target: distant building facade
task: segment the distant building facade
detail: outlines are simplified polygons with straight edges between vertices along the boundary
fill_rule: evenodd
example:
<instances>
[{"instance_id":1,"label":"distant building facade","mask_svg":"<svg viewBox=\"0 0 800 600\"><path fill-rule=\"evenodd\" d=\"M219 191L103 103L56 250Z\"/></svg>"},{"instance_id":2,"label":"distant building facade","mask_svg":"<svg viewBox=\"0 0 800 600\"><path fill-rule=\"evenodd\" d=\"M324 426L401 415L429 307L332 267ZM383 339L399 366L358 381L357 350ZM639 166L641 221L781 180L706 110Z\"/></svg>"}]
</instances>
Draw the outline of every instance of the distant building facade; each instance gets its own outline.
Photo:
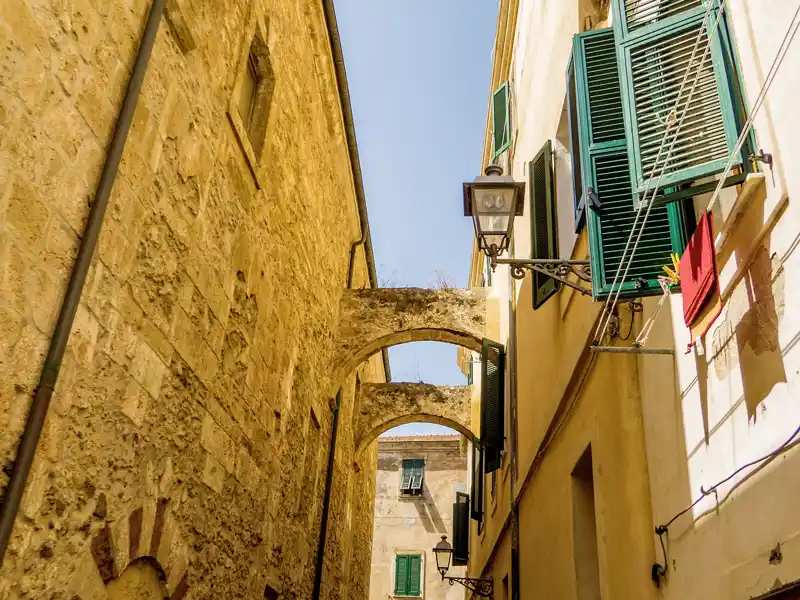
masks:
<instances>
[{"instance_id":1,"label":"distant building facade","mask_svg":"<svg viewBox=\"0 0 800 600\"><path fill-rule=\"evenodd\" d=\"M465 588L444 582L437 571L432 549L444 534L452 541L452 521L455 492L467 492L467 462L463 438L459 435L436 435L432 436L387 437L379 438L370 594L370 600L384 600L397 597L416 597L428 600L460 600L464 598ZM447 575L463 576L465 567L451 567Z\"/></svg>"}]
</instances>

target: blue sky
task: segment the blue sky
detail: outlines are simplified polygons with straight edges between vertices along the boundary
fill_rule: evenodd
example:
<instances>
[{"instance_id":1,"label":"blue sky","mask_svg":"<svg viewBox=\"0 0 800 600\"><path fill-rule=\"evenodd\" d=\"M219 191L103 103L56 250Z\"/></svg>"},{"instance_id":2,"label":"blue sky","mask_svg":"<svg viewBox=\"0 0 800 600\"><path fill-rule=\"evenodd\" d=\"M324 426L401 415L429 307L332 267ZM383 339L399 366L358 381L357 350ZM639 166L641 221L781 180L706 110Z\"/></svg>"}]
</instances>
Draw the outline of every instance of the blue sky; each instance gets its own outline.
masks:
<instances>
[{"instance_id":1,"label":"blue sky","mask_svg":"<svg viewBox=\"0 0 800 600\"><path fill-rule=\"evenodd\" d=\"M440 274L457 287L466 287L473 232L470 220L462 215L461 184L479 174L491 68L491 57L498 6L497 0L336 0L336 9L349 83L378 276L383 287L432 287ZM421 381L434 384L465 384L465 378L456 365L456 346L434 343L413 343L390 348L389 355L394 381ZM437 425L413 424L392 430L392 434L429 433L442 431Z\"/></svg>"}]
</instances>

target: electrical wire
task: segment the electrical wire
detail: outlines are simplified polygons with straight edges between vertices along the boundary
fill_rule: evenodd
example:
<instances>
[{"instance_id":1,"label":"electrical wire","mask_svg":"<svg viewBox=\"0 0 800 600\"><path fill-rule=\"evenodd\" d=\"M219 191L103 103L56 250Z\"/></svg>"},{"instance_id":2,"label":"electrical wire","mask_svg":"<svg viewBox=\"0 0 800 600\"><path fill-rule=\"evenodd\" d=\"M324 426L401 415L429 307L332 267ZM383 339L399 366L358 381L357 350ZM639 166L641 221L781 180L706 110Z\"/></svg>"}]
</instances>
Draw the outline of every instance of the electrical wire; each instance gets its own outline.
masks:
<instances>
[{"instance_id":1,"label":"electrical wire","mask_svg":"<svg viewBox=\"0 0 800 600\"><path fill-rule=\"evenodd\" d=\"M656 586L660 588L660 579L665 577L669 568L668 557L663 536L668 534L669 526L682 516L690 511L705 498L715 492L718 488L732 479L744 470L775 458L792 447L795 439L800 433L800 426L799 426L786 441L773 451L738 468L728 476L707 489L700 485L701 496L670 519L666 524L656 526L655 531L659 538L664 561L663 565L657 562L652 565L651 577Z\"/></svg>"},{"instance_id":2,"label":"electrical wire","mask_svg":"<svg viewBox=\"0 0 800 600\"><path fill-rule=\"evenodd\" d=\"M667 532L670 525L693 508L709 495L716 492L717 489L732 479L741 472L746 469L772 459L778 456L790 448L793 442L800 434L800 425L791 436L777 448L771 452L765 455L747 463L737 469L728 476L710 487L706 489L701 485L700 489L701 495L694 502L671 518L668 522L655 528L655 532L660 535Z\"/></svg>"},{"instance_id":3,"label":"electrical wire","mask_svg":"<svg viewBox=\"0 0 800 600\"><path fill-rule=\"evenodd\" d=\"M624 280L628 273L637 249L661 181L671 158L682 124L703 69L697 69L693 83L680 117L676 119L676 128L672 131L668 125L661 140L659 148L647 181L645 194L637 210L635 219L611 286L611 292L605 303L595 336L596 343L602 338L609 324L611 315L610 307L618 301ZM708 37L700 64L702 64L710 50L711 41L716 33L724 11L725 0L720 5L716 21L711 32L706 32L707 22L715 3L709 2L687 63L689 66L693 63L704 32ZM691 68L687 67L676 97L675 105L668 115L677 115L681 105L683 91L689 78ZM649 187L655 175L665 144L670 136L672 137L668 151L660 170L656 183L652 188L652 198L648 199ZM646 205L647 210L629 259L628 251L637 227L642 210ZM620 282L620 272L622 277Z\"/></svg>"}]
</instances>

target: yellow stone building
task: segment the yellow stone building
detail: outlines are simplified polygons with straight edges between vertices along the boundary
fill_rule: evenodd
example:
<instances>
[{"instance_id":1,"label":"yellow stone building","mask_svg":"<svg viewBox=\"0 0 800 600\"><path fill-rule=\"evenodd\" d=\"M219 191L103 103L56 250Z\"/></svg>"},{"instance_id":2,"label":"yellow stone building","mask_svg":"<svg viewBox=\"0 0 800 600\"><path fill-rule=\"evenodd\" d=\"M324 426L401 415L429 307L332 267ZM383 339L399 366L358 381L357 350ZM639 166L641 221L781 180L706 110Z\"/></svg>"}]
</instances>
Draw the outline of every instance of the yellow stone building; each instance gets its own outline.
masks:
<instances>
[{"instance_id":1,"label":"yellow stone building","mask_svg":"<svg viewBox=\"0 0 800 600\"><path fill-rule=\"evenodd\" d=\"M492 273L476 244L472 254L471 285L486 287L490 305L500 307L486 325L505 349L505 425L498 469L471 479L480 519L472 522L468 573L493 579L494 598L609 600L800 598L800 477L800 456L795 446L800 431L798 313L787 300L797 293L799 212L793 200L800 191L800 130L793 111L800 83L800 44L792 40L799 23L796 2L702 1L500 0L482 164L498 164L518 182L525 182L524 215L516 217L511 248L500 258L591 261L591 283L570 274L564 276L589 294L531 273L517 281L502 264ZM653 282L672 249L680 253L707 207L712 213L721 313L690 352L681 294L663 295ZM641 168L656 163L655 150L670 131L678 148L660 162L673 189L656 184L670 209L656 207L630 277L621 276L627 291L608 315L602 313L638 205L652 181ZM718 195L712 192L748 115L753 117L753 132L726 177L733 177ZM462 349L459 355L464 373L471 372L477 354ZM671 239L652 233L668 212ZM610 155L624 173L610 183L608 176ZM678 232L672 218L681 209L684 229ZM607 225L623 231L616 239Z\"/></svg>"},{"instance_id":2,"label":"yellow stone building","mask_svg":"<svg viewBox=\"0 0 800 600\"><path fill-rule=\"evenodd\" d=\"M335 357L340 300L348 288L361 289L377 286L349 101L332 2L238 0L70 1L4 0L0 5L0 476L0 495L4 495L0 598L143 599L311 598L316 584L325 598L368 598L376 446L356 465L352 425L357 382L386 382L389 368L378 348L334 382L329 368ZM331 488L326 493L329 453L336 414L340 414ZM11 490L25 491L17 512ZM47 414L37 447L37 418ZM322 519L328 539L320 545ZM24 453L34 458L27 474Z\"/></svg>"}]
</instances>

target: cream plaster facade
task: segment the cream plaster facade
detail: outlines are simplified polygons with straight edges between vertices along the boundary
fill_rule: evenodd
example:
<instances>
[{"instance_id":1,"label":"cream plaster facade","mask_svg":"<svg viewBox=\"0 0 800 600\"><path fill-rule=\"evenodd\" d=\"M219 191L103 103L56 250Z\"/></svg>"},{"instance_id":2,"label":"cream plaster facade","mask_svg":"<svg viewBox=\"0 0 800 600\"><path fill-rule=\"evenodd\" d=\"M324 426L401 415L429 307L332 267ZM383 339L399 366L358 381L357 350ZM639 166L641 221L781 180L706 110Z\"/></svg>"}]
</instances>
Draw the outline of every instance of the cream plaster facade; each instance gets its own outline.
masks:
<instances>
[{"instance_id":1,"label":"cream plaster facade","mask_svg":"<svg viewBox=\"0 0 800 600\"><path fill-rule=\"evenodd\" d=\"M395 558L396 554L418 554L422 556L422 581L420 598L427 600L462 600L465 596L464 588L443 582L436 568L435 558L431 550L445 534L452 543L452 509L456 492L467 493L467 464L464 439L459 435L435 435L399 437L386 436L379 438L370 593L370 600L386 600L398 597L394 595ZM424 490L422 496L404 497L400 495L401 463L405 458L421 458L425 459L424 474ZM451 567L447 575L463 576L465 567Z\"/></svg>"},{"instance_id":2,"label":"cream plaster facade","mask_svg":"<svg viewBox=\"0 0 800 600\"><path fill-rule=\"evenodd\" d=\"M500 316L487 322L487 329L499 328L497 340L512 346L509 355L507 452L499 478L497 509L489 508L482 534L472 525L470 575L492 575L496 585L512 572L512 505L519 514L519 590L511 590L514 598L696 599L748 600L800 579L800 454L795 448L756 468L745 465L780 447L800 425L800 352L800 311L787 300L800 294L800 258L796 250L800 236L800 128L794 108L800 87L800 42L794 40L754 122L759 147L773 154L776 163L743 187L727 189L714 209L723 310L698 351L684 354L690 336L683 323L681 296L673 296L658 317L647 347L674 349L673 356L590 355L588 349L601 306L565 287L535 313L531 306L531 278L513 284L503 266L494 273L488 297L498 301ZM527 181L528 164L547 139L553 140L561 258L587 258L586 233L574 235L570 159L562 140L566 69L575 32L609 25L603 12L609 2L568 0L501 0L490 91L508 78L512 92L512 147L499 160L517 181ZM727 0L726 4L749 105L756 99L798 3L774 0ZM666 579L658 589L651 580L652 564L665 561L654 529L700 498L700 502L670 526L665 541L668 558ZM525 216L516 218L513 256L530 257L530 207L526 193ZM644 300L644 313L633 315L624 305L619 312L625 331L633 318L633 340L658 300ZM472 283L478 286L484 269L483 257L473 250ZM593 515L594 557L585 536L587 514ZM490 161L491 121L489 116L483 153L484 165ZM739 470L744 469L703 499L701 492ZM580 469L586 448L591 448L590 474ZM710 199L707 194L694 200L698 215ZM594 562L595 575L586 575L586 562ZM462 351L459 356L465 372L469 353ZM616 338L612 345L631 345ZM591 488L591 507L584 490Z\"/></svg>"}]
</instances>

